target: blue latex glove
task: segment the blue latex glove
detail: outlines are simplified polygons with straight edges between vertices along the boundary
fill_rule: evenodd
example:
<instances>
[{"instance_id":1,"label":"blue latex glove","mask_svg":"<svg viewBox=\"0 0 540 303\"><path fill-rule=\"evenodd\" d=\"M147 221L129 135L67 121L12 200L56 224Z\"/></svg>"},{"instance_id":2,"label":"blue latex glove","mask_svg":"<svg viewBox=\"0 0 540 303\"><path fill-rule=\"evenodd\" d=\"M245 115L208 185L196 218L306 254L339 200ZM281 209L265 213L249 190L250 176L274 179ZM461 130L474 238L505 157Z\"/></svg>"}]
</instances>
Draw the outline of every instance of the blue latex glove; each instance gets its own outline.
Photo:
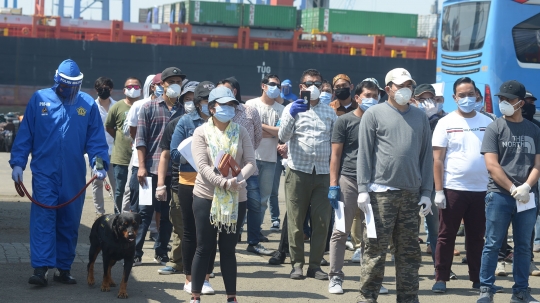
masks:
<instances>
[{"instance_id":1,"label":"blue latex glove","mask_svg":"<svg viewBox=\"0 0 540 303\"><path fill-rule=\"evenodd\" d=\"M309 105L305 104L306 101L302 99L297 99L299 100L294 101L291 106L290 109L290 113L293 118L295 118L298 114L298 113L307 111Z\"/></svg>"},{"instance_id":2,"label":"blue latex glove","mask_svg":"<svg viewBox=\"0 0 540 303\"><path fill-rule=\"evenodd\" d=\"M107 174L106 170L102 169L104 170L97 170L95 166L94 167L93 172L97 177L98 180L104 180L106 178Z\"/></svg>"},{"instance_id":3,"label":"blue latex glove","mask_svg":"<svg viewBox=\"0 0 540 303\"><path fill-rule=\"evenodd\" d=\"M340 197L340 186L330 186L329 189L328 198L333 209L338 209L339 206L338 201Z\"/></svg>"},{"instance_id":4,"label":"blue latex glove","mask_svg":"<svg viewBox=\"0 0 540 303\"><path fill-rule=\"evenodd\" d=\"M14 166L13 168L12 175L12 179L17 183L19 183L19 181L23 182L23 171L21 167L19 166Z\"/></svg>"}]
</instances>

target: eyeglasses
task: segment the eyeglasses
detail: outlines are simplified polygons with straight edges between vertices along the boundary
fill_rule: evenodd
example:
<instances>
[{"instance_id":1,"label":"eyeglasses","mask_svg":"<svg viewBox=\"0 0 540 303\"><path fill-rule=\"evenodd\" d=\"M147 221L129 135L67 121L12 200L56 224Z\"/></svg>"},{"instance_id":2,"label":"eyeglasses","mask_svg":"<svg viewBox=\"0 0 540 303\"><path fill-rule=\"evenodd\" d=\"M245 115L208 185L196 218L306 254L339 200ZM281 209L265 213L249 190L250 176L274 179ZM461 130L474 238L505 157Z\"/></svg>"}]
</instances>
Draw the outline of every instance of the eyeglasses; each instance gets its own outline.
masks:
<instances>
[{"instance_id":1,"label":"eyeglasses","mask_svg":"<svg viewBox=\"0 0 540 303\"><path fill-rule=\"evenodd\" d=\"M306 85L304 86L309 87L313 85L315 85L319 89L322 84L322 82L320 81L307 81L301 84Z\"/></svg>"},{"instance_id":2,"label":"eyeglasses","mask_svg":"<svg viewBox=\"0 0 540 303\"><path fill-rule=\"evenodd\" d=\"M281 88L281 84L274 82L270 82L265 85L272 86L278 86L276 87Z\"/></svg>"},{"instance_id":3,"label":"eyeglasses","mask_svg":"<svg viewBox=\"0 0 540 303\"><path fill-rule=\"evenodd\" d=\"M136 89L136 90L140 89L140 85L126 85L125 88L130 89Z\"/></svg>"}]
</instances>

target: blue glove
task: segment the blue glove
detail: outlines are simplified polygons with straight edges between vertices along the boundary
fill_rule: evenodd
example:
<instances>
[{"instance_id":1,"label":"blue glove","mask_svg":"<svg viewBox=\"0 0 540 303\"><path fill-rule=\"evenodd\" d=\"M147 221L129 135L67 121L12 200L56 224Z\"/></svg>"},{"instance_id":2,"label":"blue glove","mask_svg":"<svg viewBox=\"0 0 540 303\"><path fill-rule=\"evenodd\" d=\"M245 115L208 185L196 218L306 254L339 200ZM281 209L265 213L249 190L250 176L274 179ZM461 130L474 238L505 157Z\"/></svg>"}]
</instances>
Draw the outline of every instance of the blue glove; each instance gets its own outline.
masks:
<instances>
[{"instance_id":1,"label":"blue glove","mask_svg":"<svg viewBox=\"0 0 540 303\"><path fill-rule=\"evenodd\" d=\"M295 118L298 113L307 111L309 105L305 104L306 101L302 99L297 99L299 100L294 101L291 106L290 109L290 113L293 118Z\"/></svg>"},{"instance_id":2,"label":"blue glove","mask_svg":"<svg viewBox=\"0 0 540 303\"><path fill-rule=\"evenodd\" d=\"M19 183L19 181L23 182L23 171L21 167L19 166L14 166L13 168L12 175L12 179L17 183Z\"/></svg>"},{"instance_id":3,"label":"blue glove","mask_svg":"<svg viewBox=\"0 0 540 303\"><path fill-rule=\"evenodd\" d=\"M340 197L340 186L330 186L329 189L328 198L333 209L338 209L339 206L338 201Z\"/></svg>"},{"instance_id":4,"label":"blue glove","mask_svg":"<svg viewBox=\"0 0 540 303\"><path fill-rule=\"evenodd\" d=\"M97 177L98 180L104 180L106 178L107 174L106 170L102 169L103 170L97 170L95 166L94 167L93 172Z\"/></svg>"}]
</instances>

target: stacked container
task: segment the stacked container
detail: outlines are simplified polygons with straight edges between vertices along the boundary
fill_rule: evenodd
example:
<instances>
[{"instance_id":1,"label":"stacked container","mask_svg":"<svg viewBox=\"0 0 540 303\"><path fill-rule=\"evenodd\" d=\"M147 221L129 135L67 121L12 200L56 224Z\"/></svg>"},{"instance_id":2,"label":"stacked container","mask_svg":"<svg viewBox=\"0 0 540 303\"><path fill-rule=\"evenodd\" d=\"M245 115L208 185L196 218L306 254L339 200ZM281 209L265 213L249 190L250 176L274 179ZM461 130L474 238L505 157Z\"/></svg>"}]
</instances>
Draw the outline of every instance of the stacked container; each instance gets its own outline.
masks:
<instances>
[{"instance_id":1,"label":"stacked container","mask_svg":"<svg viewBox=\"0 0 540 303\"><path fill-rule=\"evenodd\" d=\"M295 7L289 6L276 6L245 4L243 7L243 25L253 28L285 29L296 29L296 22L297 12Z\"/></svg>"}]
</instances>

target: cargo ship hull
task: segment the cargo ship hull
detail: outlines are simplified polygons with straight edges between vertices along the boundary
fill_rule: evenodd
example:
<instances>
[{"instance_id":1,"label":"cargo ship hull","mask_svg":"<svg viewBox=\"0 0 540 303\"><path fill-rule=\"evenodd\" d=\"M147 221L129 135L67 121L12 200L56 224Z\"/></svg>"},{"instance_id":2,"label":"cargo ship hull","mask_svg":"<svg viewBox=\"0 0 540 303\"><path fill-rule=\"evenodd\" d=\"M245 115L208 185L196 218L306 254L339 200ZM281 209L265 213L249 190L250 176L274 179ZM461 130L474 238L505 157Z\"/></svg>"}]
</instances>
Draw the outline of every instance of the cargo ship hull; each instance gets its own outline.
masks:
<instances>
[{"instance_id":1,"label":"cargo ship hull","mask_svg":"<svg viewBox=\"0 0 540 303\"><path fill-rule=\"evenodd\" d=\"M95 80L102 75L113 79L115 86L113 97L118 99L123 97L122 86L127 77L134 76L144 81L147 75L157 73L170 66L179 67L191 80L216 82L227 77L234 76L240 81L243 99L260 95L260 80L266 73L277 74L282 80L290 78L296 88L303 71L310 68L318 69L325 79L331 79L339 73L346 73L355 84L368 77L374 77L382 84L387 71L397 67L403 67L410 71L417 83L435 83L435 60L336 55L311 53L267 51L240 49L158 45L36 38L0 37L0 60L2 68L0 70L0 105L16 105L25 106L33 92L38 89L51 86L56 68L63 59L71 58L77 62L84 76L83 89L95 96L93 85Z\"/></svg>"}]
</instances>

